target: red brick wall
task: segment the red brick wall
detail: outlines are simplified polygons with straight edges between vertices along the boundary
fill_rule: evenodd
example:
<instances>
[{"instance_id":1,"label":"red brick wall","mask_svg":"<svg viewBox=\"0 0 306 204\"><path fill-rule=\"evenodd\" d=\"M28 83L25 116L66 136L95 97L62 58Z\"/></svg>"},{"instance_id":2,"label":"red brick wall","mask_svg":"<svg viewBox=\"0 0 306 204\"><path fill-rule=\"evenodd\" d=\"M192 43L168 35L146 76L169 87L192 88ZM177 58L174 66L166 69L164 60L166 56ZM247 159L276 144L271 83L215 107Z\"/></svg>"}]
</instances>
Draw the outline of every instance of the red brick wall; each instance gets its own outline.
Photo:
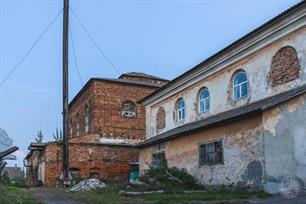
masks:
<instances>
[{"instance_id":1,"label":"red brick wall","mask_svg":"<svg viewBox=\"0 0 306 204\"><path fill-rule=\"evenodd\" d=\"M70 124L69 133L71 132L70 128L72 128L72 134L70 134L70 137L76 137L76 130L77 122L79 122L80 128L80 136L84 135L85 133L85 110L86 104L89 108L89 109L90 114L92 110L94 97L93 92L92 84L89 84L89 85L79 97L78 99L74 101L73 105L69 107L69 126ZM90 123L89 134L92 132L91 125L91 119L89 123Z\"/></svg>"},{"instance_id":2,"label":"red brick wall","mask_svg":"<svg viewBox=\"0 0 306 204\"><path fill-rule=\"evenodd\" d=\"M299 78L299 63L296 51L293 47L288 46L280 49L274 56L272 60L271 69L268 79L269 83L274 87Z\"/></svg>"},{"instance_id":3,"label":"red brick wall","mask_svg":"<svg viewBox=\"0 0 306 204\"><path fill-rule=\"evenodd\" d=\"M90 114L90 133L99 134L103 137L134 139L144 138L145 134L145 110L142 104L136 102L145 97L157 89L154 87L143 86L128 84L115 83L104 81L95 80L73 104L70 108L70 121L72 121L71 126L73 130L72 137L76 137L76 127L77 121L79 121L80 127L80 136L85 135L85 106L89 104ZM122 104L127 101L132 101L136 106L136 117L132 117L130 118L122 116L121 112Z\"/></svg>"},{"instance_id":4,"label":"red brick wall","mask_svg":"<svg viewBox=\"0 0 306 204\"><path fill-rule=\"evenodd\" d=\"M135 86L123 84L110 83L106 82L96 81L93 86L94 88L94 94L95 98L94 103L94 107L92 110L92 126L94 133L100 134L104 137L115 138L120 138L135 139L144 138L145 134L145 110L143 105L136 102L138 101L154 91L156 88L147 87L141 86ZM127 101L132 101L136 106L136 117L126 117L122 116L121 112L122 104Z\"/></svg>"},{"instance_id":5,"label":"red brick wall","mask_svg":"<svg viewBox=\"0 0 306 204\"><path fill-rule=\"evenodd\" d=\"M165 119L166 115L165 111L163 107L160 107L157 113L156 119L157 121L157 131L165 127L166 126L166 122Z\"/></svg>"},{"instance_id":6,"label":"red brick wall","mask_svg":"<svg viewBox=\"0 0 306 204\"><path fill-rule=\"evenodd\" d=\"M130 167L129 162L138 162L138 150L130 147L113 146L75 143L70 143L69 156L70 154L69 168L80 169L80 179L84 179L89 178L91 172L99 172L99 179L107 181L118 180L123 180L127 179L130 171ZM53 186L59 178L60 174L62 170L62 144L56 143L50 143L46 146L45 157L45 186Z\"/></svg>"}]
</instances>

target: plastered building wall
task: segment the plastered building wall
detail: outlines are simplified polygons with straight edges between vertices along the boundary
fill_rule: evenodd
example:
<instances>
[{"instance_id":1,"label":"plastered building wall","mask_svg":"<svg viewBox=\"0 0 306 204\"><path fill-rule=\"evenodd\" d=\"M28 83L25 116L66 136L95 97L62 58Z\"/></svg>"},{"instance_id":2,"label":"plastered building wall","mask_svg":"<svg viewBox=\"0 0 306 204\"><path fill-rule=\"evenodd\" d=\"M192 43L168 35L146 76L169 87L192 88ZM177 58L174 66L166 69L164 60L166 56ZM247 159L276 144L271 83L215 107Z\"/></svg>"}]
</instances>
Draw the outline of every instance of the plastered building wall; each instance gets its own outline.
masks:
<instances>
[{"instance_id":1,"label":"plastered building wall","mask_svg":"<svg viewBox=\"0 0 306 204\"><path fill-rule=\"evenodd\" d=\"M302 188L306 183L306 94L295 98L274 108L264 112L263 117L264 150L266 179L266 190L269 192L278 192L286 180L291 179L295 180Z\"/></svg>"},{"instance_id":2,"label":"plastered building wall","mask_svg":"<svg viewBox=\"0 0 306 204\"><path fill-rule=\"evenodd\" d=\"M153 146L145 148L140 151L140 167L142 171L148 168L151 163L153 153L161 152L165 152L168 167L184 168L204 184L209 185L229 185L233 184L238 185L250 185L258 187L263 187L264 171L264 164L263 160L264 156L263 147L263 137L262 116L260 113L259 115L251 117L242 121L232 122L225 125L182 136L178 138ZM199 145L206 142L218 140L223 140L224 160L223 164L211 165L212 166L207 165L199 166Z\"/></svg>"},{"instance_id":3,"label":"plastered building wall","mask_svg":"<svg viewBox=\"0 0 306 204\"><path fill-rule=\"evenodd\" d=\"M146 118L147 138L151 137L179 126L185 124L222 112L242 106L291 89L300 85L305 84L306 80L306 28L304 27L288 35L260 50L212 75L202 79L195 84L192 84L187 88L182 91L167 98L164 98L160 101L146 106ZM299 77L295 80L274 87L269 84L269 73L271 69L271 62L274 55L282 48L288 46L293 47L297 52L299 67ZM249 91L248 97L238 101L233 101L232 92L232 77L236 71L241 69L245 71L248 77ZM197 102L198 92L203 87L207 87L210 92L210 99L211 103L209 112L199 114ZM177 101L180 97L184 98L186 105L186 119L182 122L177 122L176 117L175 106ZM156 116L157 112L160 107L164 107L166 114L166 126L161 130L157 131L156 126Z\"/></svg>"}]
</instances>

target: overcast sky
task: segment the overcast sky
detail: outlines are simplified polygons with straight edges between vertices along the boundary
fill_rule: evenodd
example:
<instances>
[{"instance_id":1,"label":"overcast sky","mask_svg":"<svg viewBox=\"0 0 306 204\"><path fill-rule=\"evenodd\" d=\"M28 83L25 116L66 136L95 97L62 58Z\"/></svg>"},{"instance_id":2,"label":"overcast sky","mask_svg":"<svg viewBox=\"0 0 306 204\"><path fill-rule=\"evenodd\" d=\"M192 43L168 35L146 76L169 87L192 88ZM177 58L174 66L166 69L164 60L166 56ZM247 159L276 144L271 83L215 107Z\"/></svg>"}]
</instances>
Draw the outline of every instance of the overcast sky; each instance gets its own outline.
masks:
<instances>
[{"instance_id":1,"label":"overcast sky","mask_svg":"<svg viewBox=\"0 0 306 204\"><path fill-rule=\"evenodd\" d=\"M200 0L162 0L158 1L134 0L71 0L70 4L83 23L90 34L103 50L114 65L121 73L134 71L146 73L169 79L176 77L199 63L203 60L290 7L299 2L298 0ZM44 141L49 141L53 139L52 134L62 123L61 111L62 107L61 89L62 85L61 65L62 55L62 15L57 20L21 64L0 89L0 128L3 128L21 149L17 154L18 160L8 163L21 165L30 142L34 141L37 131L41 129L44 135ZM62 0L0 0L0 83L29 49L62 8ZM77 62L84 83L92 77L118 77L118 74L96 48L71 13L70 17L71 29L74 40ZM70 44L70 100L81 89L82 84L76 72L71 43Z\"/></svg>"}]
</instances>

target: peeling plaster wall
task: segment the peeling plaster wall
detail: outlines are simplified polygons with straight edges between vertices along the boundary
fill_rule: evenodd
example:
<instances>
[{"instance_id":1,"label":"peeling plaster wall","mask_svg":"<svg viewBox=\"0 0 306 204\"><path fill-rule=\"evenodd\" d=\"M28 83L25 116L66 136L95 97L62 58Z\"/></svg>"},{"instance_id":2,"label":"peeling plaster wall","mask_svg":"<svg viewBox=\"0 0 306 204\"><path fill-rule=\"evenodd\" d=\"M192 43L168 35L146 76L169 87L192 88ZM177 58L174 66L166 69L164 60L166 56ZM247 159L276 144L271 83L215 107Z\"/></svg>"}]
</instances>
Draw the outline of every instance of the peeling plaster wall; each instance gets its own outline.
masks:
<instances>
[{"instance_id":1,"label":"peeling plaster wall","mask_svg":"<svg viewBox=\"0 0 306 204\"><path fill-rule=\"evenodd\" d=\"M267 182L265 187L267 191L272 193L279 192L284 181L289 178L296 179L302 185L306 186L306 93L305 95L297 97L279 106L264 112L263 116L264 132L264 142L266 181Z\"/></svg>"},{"instance_id":2,"label":"peeling plaster wall","mask_svg":"<svg viewBox=\"0 0 306 204\"><path fill-rule=\"evenodd\" d=\"M193 122L200 119L256 101L291 89L300 85L305 84L306 80L306 29L305 27L290 34L262 49L210 76L203 78L200 82L194 83L190 82L190 86L184 90L167 98L160 99L159 102L146 106L146 118L147 138L157 135L156 124L156 115L159 107L164 107L166 114L166 127L157 132L160 133L167 131L183 124ZM296 49L300 66L300 77L297 79L279 86L273 87L269 85L267 79L271 66L271 60L278 50L286 46L291 46ZM246 70L249 82L249 96L241 100L234 102L232 99L231 80L234 73L240 69ZM198 92L204 85L210 90L211 104L210 111L203 114L198 114L197 98ZM186 105L186 118L184 122L175 122L175 103L180 97L184 98Z\"/></svg>"},{"instance_id":3,"label":"peeling plaster wall","mask_svg":"<svg viewBox=\"0 0 306 204\"><path fill-rule=\"evenodd\" d=\"M234 122L218 127L212 128L195 133L183 136L166 142L161 144L145 148L140 151L140 170L142 171L148 168L152 160L152 153L161 152L165 152L167 163L169 167L173 167L184 168L203 183L209 185L228 185L232 184L253 185L258 187L262 187L264 176L263 151L262 118L261 114L247 119ZM210 141L217 140L219 139L223 139L224 157L224 164L206 166L199 166L199 152L198 145Z\"/></svg>"}]
</instances>

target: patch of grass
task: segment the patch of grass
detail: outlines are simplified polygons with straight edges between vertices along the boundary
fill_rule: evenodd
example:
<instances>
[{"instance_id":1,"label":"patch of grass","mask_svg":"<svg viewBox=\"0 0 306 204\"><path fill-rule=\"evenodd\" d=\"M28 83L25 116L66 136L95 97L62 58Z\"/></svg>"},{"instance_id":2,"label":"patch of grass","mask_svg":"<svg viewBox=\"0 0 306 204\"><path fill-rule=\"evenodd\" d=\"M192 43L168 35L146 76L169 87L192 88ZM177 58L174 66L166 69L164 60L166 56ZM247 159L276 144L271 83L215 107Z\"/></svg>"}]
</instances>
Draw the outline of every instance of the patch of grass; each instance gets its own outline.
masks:
<instances>
[{"instance_id":1,"label":"patch of grass","mask_svg":"<svg viewBox=\"0 0 306 204\"><path fill-rule=\"evenodd\" d=\"M0 186L0 203L11 204L39 204L40 202L35 199L31 191L27 189L23 188L14 187L10 186Z\"/></svg>"},{"instance_id":2,"label":"patch of grass","mask_svg":"<svg viewBox=\"0 0 306 204\"><path fill-rule=\"evenodd\" d=\"M74 192L68 193L76 200L83 201L83 202L92 204L109 203L119 204L122 203L145 203L168 204L172 204L190 201L217 201L217 203L226 203L234 199L233 203L245 203L244 199L255 198L265 198L270 195L262 191L258 192L251 192L239 190L234 190L222 189L201 193L193 193L173 192L169 192L162 194L156 194L136 196L119 196L118 191L126 186L126 184L113 184L106 187L106 188L88 192Z\"/></svg>"},{"instance_id":3,"label":"patch of grass","mask_svg":"<svg viewBox=\"0 0 306 204\"><path fill-rule=\"evenodd\" d=\"M182 193L170 193L162 194L146 195L141 197L146 200L153 201L158 204L172 204L181 202L192 201L217 201L222 203L222 201L224 202L232 200L235 200L235 203L245 203L245 199L262 197L262 195L266 193L262 192L257 192L237 191L233 191L227 190L229 191L217 191L202 193L188 193L190 194Z\"/></svg>"}]
</instances>

